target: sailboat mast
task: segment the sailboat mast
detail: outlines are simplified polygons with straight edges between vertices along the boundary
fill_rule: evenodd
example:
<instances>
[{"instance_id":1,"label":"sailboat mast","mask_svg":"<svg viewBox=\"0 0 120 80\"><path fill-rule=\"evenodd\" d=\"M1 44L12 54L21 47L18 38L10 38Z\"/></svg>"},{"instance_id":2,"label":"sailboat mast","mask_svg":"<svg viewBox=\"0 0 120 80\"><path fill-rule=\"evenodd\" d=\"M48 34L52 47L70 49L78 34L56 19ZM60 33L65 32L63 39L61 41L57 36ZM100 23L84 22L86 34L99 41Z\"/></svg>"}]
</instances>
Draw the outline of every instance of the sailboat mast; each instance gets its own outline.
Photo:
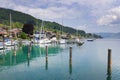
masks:
<instances>
[{"instance_id":1,"label":"sailboat mast","mask_svg":"<svg viewBox=\"0 0 120 80\"><path fill-rule=\"evenodd\" d=\"M41 40L41 34L45 39L45 37L44 33L45 35L44 30L44 21L42 19L41 27L41 31L40 38Z\"/></svg>"},{"instance_id":2,"label":"sailboat mast","mask_svg":"<svg viewBox=\"0 0 120 80\"><path fill-rule=\"evenodd\" d=\"M62 17L62 21L61 32L61 36L63 32L63 19Z\"/></svg>"},{"instance_id":3,"label":"sailboat mast","mask_svg":"<svg viewBox=\"0 0 120 80\"><path fill-rule=\"evenodd\" d=\"M12 25L12 24L11 21L12 23L11 19L12 21L11 13L10 11L10 29L11 32ZM10 36L11 44L12 46L12 33L10 32ZM11 48L12 48L12 47L11 46Z\"/></svg>"},{"instance_id":4,"label":"sailboat mast","mask_svg":"<svg viewBox=\"0 0 120 80\"><path fill-rule=\"evenodd\" d=\"M10 32L11 30L11 25L12 27L11 22L11 11L10 14ZM9 34L11 38L11 31Z\"/></svg>"},{"instance_id":5,"label":"sailboat mast","mask_svg":"<svg viewBox=\"0 0 120 80\"><path fill-rule=\"evenodd\" d=\"M43 27L44 24L42 19L41 28L42 34L44 30L44 25Z\"/></svg>"}]
</instances>

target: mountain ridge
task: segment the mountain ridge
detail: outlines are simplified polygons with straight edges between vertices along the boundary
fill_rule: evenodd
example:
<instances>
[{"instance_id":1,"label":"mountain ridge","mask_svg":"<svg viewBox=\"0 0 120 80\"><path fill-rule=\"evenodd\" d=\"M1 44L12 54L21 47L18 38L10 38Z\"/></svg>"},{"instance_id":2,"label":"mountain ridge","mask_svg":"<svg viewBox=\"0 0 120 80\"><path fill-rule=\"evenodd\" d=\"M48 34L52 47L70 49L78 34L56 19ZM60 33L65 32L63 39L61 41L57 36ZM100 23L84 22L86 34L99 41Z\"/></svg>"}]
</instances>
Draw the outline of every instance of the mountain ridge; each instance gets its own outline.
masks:
<instances>
[{"instance_id":1,"label":"mountain ridge","mask_svg":"<svg viewBox=\"0 0 120 80\"><path fill-rule=\"evenodd\" d=\"M9 22L10 24L9 20L10 20L9 16L11 12L12 18L12 22L14 23L14 27L18 26L18 27L22 28L23 26L22 25L28 22L30 22L34 23L35 26L39 26L39 28L42 22L42 20L40 19L38 19L28 14L21 12L9 9L4 8L0 8L0 23L6 25L10 25ZM79 35L85 37L87 34L89 38L90 34L89 36L85 31L81 30L78 30L78 31L75 29L71 27L65 26L62 25L57 23L57 22L44 21L45 25L44 24L45 28L47 28L49 30L57 31L61 32L62 29L64 33L76 35L76 33L77 31ZM99 38L101 36L97 36L96 34L96 38Z\"/></svg>"},{"instance_id":2,"label":"mountain ridge","mask_svg":"<svg viewBox=\"0 0 120 80\"><path fill-rule=\"evenodd\" d=\"M1 8L0 9L0 14L1 12L0 17L0 23L5 23L6 24L5 22L6 20L8 24L6 25L9 25L9 16L11 12L12 17L12 21L15 22L19 22L23 24L24 24L31 21L34 23L36 24L34 25L41 25L42 20L40 19L38 19L28 14L21 12L9 9ZM63 32L64 32L72 34L76 32L76 29L70 27L64 26L55 22L45 21L44 20L45 24L45 27L48 28L52 29L50 28L60 30L61 27L63 27ZM79 34L80 33L84 35L85 33L85 31L81 30L79 30Z\"/></svg>"}]
</instances>

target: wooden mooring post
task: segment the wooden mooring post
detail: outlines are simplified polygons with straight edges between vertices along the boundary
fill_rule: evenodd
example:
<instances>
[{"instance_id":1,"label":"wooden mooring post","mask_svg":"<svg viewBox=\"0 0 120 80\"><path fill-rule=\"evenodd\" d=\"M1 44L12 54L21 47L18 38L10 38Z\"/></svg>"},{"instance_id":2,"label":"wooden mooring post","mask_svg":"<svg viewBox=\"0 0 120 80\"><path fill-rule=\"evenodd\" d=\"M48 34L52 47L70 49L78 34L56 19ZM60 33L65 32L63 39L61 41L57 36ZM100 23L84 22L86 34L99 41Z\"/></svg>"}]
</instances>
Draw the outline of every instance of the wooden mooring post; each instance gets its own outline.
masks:
<instances>
[{"instance_id":1,"label":"wooden mooring post","mask_svg":"<svg viewBox=\"0 0 120 80\"><path fill-rule=\"evenodd\" d=\"M72 74L72 47L70 47L69 56L69 73Z\"/></svg>"},{"instance_id":2,"label":"wooden mooring post","mask_svg":"<svg viewBox=\"0 0 120 80\"><path fill-rule=\"evenodd\" d=\"M46 46L46 57L48 57L48 46Z\"/></svg>"},{"instance_id":3,"label":"wooden mooring post","mask_svg":"<svg viewBox=\"0 0 120 80\"><path fill-rule=\"evenodd\" d=\"M46 46L46 64L45 69L48 70L48 46Z\"/></svg>"},{"instance_id":4,"label":"wooden mooring post","mask_svg":"<svg viewBox=\"0 0 120 80\"><path fill-rule=\"evenodd\" d=\"M72 59L72 47L70 47L70 53L69 58Z\"/></svg>"},{"instance_id":5,"label":"wooden mooring post","mask_svg":"<svg viewBox=\"0 0 120 80\"><path fill-rule=\"evenodd\" d=\"M111 75L111 70L112 66L111 68L112 63L111 60L111 56L112 52L111 54L111 49L108 49L108 59L107 70L107 74L110 75Z\"/></svg>"}]
</instances>

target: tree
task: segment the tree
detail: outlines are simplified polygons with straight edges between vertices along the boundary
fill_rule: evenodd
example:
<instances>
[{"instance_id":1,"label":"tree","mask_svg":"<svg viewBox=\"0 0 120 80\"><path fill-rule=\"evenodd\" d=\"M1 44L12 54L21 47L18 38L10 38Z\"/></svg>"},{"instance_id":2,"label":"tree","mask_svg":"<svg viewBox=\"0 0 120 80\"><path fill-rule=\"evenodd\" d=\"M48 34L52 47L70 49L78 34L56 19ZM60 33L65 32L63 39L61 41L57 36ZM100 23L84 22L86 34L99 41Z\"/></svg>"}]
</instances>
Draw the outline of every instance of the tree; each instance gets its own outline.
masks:
<instances>
[{"instance_id":1,"label":"tree","mask_svg":"<svg viewBox=\"0 0 120 80\"><path fill-rule=\"evenodd\" d=\"M23 27L22 23L18 22L14 22L12 27L15 28L22 28Z\"/></svg>"},{"instance_id":2,"label":"tree","mask_svg":"<svg viewBox=\"0 0 120 80\"><path fill-rule=\"evenodd\" d=\"M23 39L27 39L27 35L23 32L22 32L20 37Z\"/></svg>"},{"instance_id":3,"label":"tree","mask_svg":"<svg viewBox=\"0 0 120 80\"><path fill-rule=\"evenodd\" d=\"M23 25L22 31L29 35L33 35L33 32L34 28L33 24L28 23Z\"/></svg>"}]
</instances>

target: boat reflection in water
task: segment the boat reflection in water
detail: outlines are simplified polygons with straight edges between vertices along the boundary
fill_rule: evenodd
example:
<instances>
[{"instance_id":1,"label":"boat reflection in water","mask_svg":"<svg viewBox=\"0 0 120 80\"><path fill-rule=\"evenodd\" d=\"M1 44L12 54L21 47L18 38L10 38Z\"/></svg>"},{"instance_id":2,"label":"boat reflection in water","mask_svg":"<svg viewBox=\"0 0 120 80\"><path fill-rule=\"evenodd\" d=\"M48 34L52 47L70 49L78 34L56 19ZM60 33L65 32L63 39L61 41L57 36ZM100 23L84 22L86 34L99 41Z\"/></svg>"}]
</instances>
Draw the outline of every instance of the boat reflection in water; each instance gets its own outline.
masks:
<instances>
[{"instance_id":1,"label":"boat reflection in water","mask_svg":"<svg viewBox=\"0 0 120 80\"><path fill-rule=\"evenodd\" d=\"M12 50L6 53L3 51L0 56L0 65L3 66L12 66L27 62L27 65L30 66L30 60L31 60L37 57L45 57L46 54L45 47L33 46L35 45L31 46L31 49L29 53L29 46L25 45L23 46L19 50L13 51L15 50ZM53 56L58 54L62 49L58 46L48 46L48 56ZM46 70L48 67L48 58L46 58Z\"/></svg>"}]
</instances>

